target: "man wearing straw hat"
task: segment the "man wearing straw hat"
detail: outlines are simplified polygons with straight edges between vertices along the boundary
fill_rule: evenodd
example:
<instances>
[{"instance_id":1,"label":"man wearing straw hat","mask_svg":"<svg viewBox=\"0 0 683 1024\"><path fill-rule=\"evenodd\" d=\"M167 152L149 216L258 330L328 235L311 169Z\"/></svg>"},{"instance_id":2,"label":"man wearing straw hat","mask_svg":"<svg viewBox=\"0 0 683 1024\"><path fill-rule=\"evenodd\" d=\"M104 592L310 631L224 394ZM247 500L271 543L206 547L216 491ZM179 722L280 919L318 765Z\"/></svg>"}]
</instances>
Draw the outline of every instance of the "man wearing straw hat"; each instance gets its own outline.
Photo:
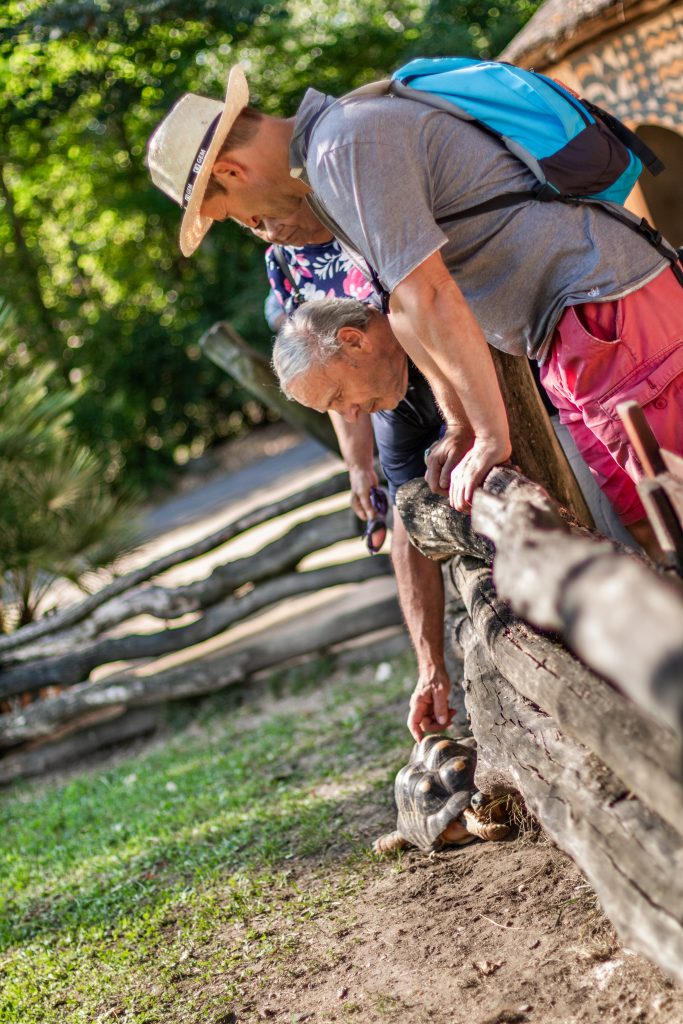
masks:
<instances>
[{"instance_id":1,"label":"man wearing straw hat","mask_svg":"<svg viewBox=\"0 0 683 1024\"><path fill-rule=\"evenodd\" d=\"M185 208L179 241L186 256L193 252L215 220L234 219L253 229L292 219L306 202L360 264L371 268L390 296L389 317L399 344L427 378L443 413L447 431L430 456L427 479L434 490L448 489L452 506L465 511L488 470L511 455L507 419L488 345L539 361L542 380L600 485L635 538L646 545L653 538L634 484L643 471L615 410L625 397L642 402L661 445L683 455L683 294L667 258L640 236L599 208L532 201L440 226L435 220L488 201L503 192L529 191L535 182L525 165L475 126L412 99L387 95L384 83L375 83L337 101L309 88L294 119L274 118L249 110L245 74L236 66L230 73L225 104L188 94L176 105L149 141L149 164L154 182Z\"/></svg>"}]
</instances>

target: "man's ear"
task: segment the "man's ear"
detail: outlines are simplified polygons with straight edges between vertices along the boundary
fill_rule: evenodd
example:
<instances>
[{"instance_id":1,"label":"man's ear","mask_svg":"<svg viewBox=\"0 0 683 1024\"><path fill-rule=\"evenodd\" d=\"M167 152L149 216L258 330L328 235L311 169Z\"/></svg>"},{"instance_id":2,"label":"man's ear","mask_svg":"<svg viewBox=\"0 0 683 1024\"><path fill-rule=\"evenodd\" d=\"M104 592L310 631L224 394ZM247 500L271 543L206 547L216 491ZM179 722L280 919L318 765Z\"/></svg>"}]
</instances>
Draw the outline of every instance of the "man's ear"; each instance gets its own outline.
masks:
<instances>
[{"instance_id":1,"label":"man's ear","mask_svg":"<svg viewBox=\"0 0 683 1024\"><path fill-rule=\"evenodd\" d=\"M349 354L355 354L361 351L365 351L368 346L368 339L364 332L356 328L349 326L344 326L339 329L337 333L337 337L344 349Z\"/></svg>"},{"instance_id":2,"label":"man's ear","mask_svg":"<svg viewBox=\"0 0 683 1024\"><path fill-rule=\"evenodd\" d=\"M227 180L236 178L244 180L246 177L246 170L245 165L229 156L220 156L215 162L212 169L212 175L216 177L219 181L223 179Z\"/></svg>"}]
</instances>

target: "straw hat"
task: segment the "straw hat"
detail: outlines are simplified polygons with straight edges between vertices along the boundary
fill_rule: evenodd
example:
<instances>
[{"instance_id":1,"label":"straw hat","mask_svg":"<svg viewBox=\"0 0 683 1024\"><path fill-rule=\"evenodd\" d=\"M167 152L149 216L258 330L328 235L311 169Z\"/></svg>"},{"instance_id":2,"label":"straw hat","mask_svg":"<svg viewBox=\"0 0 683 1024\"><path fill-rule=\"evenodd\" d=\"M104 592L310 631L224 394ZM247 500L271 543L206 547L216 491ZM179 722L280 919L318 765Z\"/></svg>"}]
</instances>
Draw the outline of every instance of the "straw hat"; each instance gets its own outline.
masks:
<instances>
[{"instance_id":1,"label":"straw hat","mask_svg":"<svg viewBox=\"0 0 683 1024\"><path fill-rule=\"evenodd\" d=\"M212 219L201 215L200 209L215 160L239 113L249 104L248 86L242 68L237 64L230 71L224 103L192 93L185 94L175 105L150 138L147 153L147 162L153 183L184 209L180 232L180 248L184 256L190 256L198 247L213 223Z\"/></svg>"}]
</instances>

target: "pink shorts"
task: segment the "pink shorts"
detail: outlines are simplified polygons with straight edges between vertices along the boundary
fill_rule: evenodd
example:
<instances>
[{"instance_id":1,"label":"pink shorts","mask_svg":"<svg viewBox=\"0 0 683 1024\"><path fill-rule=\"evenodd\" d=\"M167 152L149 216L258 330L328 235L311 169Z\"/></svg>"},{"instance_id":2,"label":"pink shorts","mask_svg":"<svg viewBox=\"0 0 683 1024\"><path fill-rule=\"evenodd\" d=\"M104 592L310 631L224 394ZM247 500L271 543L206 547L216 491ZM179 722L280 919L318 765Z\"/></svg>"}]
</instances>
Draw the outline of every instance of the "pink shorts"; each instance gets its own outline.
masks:
<instances>
[{"instance_id":1,"label":"pink shorts","mask_svg":"<svg viewBox=\"0 0 683 1024\"><path fill-rule=\"evenodd\" d=\"M540 369L541 380L597 482L626 526L645 516L634 482L643 477L643 470L615 409L621 402L632 399L640 404L660 445L683 456L683 289L669 267L646 285L619 300L567 307L555 330L549 359Z\"/></svg>"}]
</instances>

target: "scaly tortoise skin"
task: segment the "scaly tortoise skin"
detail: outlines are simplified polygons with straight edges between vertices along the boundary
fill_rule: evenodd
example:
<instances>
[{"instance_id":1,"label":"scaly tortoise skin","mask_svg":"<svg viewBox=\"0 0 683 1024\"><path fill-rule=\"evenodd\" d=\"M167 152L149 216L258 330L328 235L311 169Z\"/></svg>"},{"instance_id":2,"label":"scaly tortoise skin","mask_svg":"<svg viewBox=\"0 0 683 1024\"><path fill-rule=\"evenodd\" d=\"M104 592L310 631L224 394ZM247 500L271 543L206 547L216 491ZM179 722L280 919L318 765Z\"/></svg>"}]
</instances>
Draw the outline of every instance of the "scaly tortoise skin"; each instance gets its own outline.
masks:
<instances>
[{"instance_id":1,"label":"scaly tortoise skin","mask_svg":"<svg viewBox=\"0 0 683 1024\"><path fill-rule=\"evenodd\" d=\"M374 852L382 854L413 845L425 852L435 851L446 845L463 845L477 838L492 842L502 839L509 833L509 825L491 821L485 810L486 799L475 787L476 748L468 746L468 741L459 741L439 735L430 735L414 746L409 762L398 772L395 782L395 796L398 812L396 831L380 836L373 845Z\"/></svg>"}]
</instances>

